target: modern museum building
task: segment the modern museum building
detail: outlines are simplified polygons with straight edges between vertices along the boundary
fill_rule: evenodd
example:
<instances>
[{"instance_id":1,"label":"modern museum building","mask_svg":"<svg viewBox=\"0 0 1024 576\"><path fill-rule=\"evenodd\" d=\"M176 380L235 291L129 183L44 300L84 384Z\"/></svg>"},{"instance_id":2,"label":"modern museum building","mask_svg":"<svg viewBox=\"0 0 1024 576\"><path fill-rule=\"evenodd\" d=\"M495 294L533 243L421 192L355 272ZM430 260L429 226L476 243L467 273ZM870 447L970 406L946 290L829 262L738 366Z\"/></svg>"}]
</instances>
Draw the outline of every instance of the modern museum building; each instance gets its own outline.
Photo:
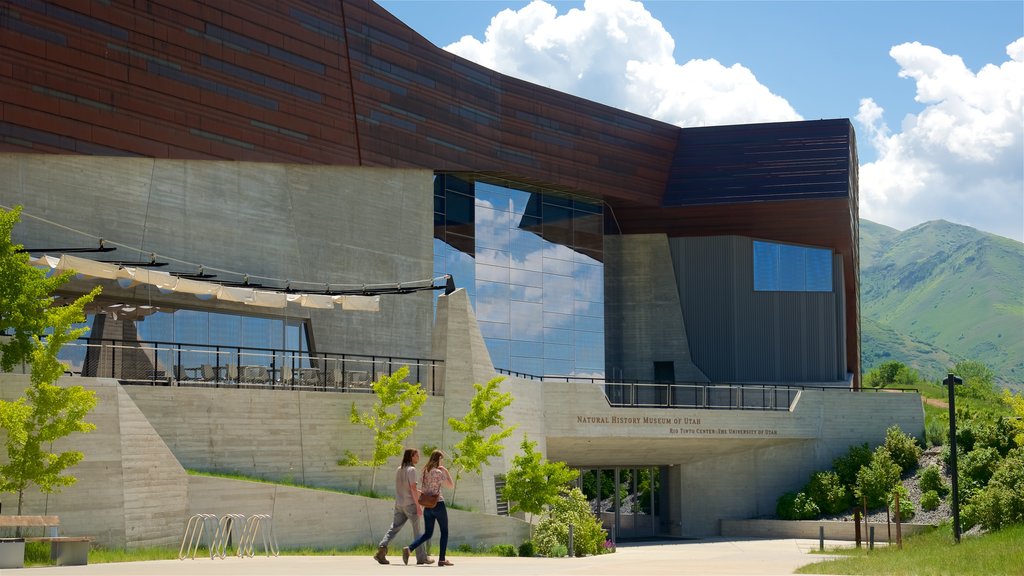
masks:
<instances>
[{"instance_id":1,"label":"modern museum building","mask_svg":"<svg viewBox=\"0 0 1024 576\"><path fill-rule=\"evenodd\" d=\"M795 489L855 443L879 444L891 424L921 437L924 415L918 395L860 390L857 150L849 119L681 128L506 76L437 48L371 0L292 0L97 2L10 0L0 10L0 206L23 209L12 236L41 268L78 272L59 294L71 298L100 285L103 293L87 309L88 336L64 349L69 372L59 382L96 390L95 431L60 441L86 455L72 471L79 482L57 494L28 493L25 513L59 514L63 531L87 533L110 546L177 545L193 513L271 514L281 546L375 544L391 520L389 501L188 473L218 472L354 492L371 488L374 470L337 465L347 450L368 457L374 439L348 417L351 406L371 407L370 382L405 365L429 395L408 445L450 448L458 441L446 420L466 414L476 384L502 376L501 390L514 396L504 418L518 427L480 475L463 475L458 486L452 543L515 542L528 534L522 519L509 516L499 488L525 434L549 458L581 470L583 484L610 477L621 489L594 496L594 508L617 537L697 537L722 534L724 521L772 516L778 496ZM0 398L15 399L29 381L21 370L0 376ZM380 473L375 487L388 491L390 473Z\"/></svg>"}]
</instances>

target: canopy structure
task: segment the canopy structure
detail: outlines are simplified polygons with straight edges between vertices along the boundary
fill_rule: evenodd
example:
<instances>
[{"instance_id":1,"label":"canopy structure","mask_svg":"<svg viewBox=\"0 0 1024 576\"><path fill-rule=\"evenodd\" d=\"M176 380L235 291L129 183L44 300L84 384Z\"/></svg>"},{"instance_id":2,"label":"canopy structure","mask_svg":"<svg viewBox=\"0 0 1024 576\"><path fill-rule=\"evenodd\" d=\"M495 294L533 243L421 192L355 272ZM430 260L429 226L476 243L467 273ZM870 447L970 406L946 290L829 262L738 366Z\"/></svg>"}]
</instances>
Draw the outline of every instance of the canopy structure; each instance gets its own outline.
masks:
<instances>
[{"instance_id":1,"label":"canopy structure","mask_svg":"<svg viewBox=\"0 0 1024 576\"><path fill-rule=\"evenodd\" d=\"M433 279L405 283L365 285L341 285L323 284L323 290L296 290L289 287L277 290L225 284L183 277L166 272L97 261L66 254L58 256L43 255L29 259L31 265L58 271L72 270L80 277L114 281L123 288L129 288L139 285L155 286L162 293L192 294L201 299L214 299L267 308L286 308L291 302L307 308L330 309L341 306L342 310L376 312L380 311L380 294L444 289L445 285L435 286Z\"/></svg>"}]
</instances>

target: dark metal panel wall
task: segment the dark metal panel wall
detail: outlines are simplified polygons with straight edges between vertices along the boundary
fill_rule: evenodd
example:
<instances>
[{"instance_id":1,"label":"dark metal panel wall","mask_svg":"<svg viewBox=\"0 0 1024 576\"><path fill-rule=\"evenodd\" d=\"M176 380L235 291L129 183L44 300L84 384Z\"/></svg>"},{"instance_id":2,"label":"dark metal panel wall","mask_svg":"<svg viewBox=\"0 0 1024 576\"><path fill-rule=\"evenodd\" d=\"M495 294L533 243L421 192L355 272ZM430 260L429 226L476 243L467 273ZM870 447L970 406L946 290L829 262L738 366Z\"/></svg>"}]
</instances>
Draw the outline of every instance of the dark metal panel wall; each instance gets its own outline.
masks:
<instances>
[{"instance_id":1,"label":"dark metal panel wall","mask_svg":"<svg viewBox=\"0 0 1024 576\"><path fill-rule=\"evenodd\" d=\"M370 0L323 2L244 0L227 3L169 0L92 2L8 0L0 10L0 151L336 164L493 172L559 189L656 205L663 194L679 128L502 75L440 50Z\"/></svg>"},{"instance_id":2,"label":"dark metal panel wall","mask_svg":"<svg viewBox=\"0 0 1024 576\"><path fill-rule=\"evenodd\" d=\"M845 351L836 340L842 328L842 309L835 292L753 292L753 273L752 240L744 237L674 238L670 241L693 363L714 382L836 382L845 380ZM841 277L836 284L835 274L843 274L840 259L833 257L834 289L842 290Z\"/></svg>"}]
</instances>

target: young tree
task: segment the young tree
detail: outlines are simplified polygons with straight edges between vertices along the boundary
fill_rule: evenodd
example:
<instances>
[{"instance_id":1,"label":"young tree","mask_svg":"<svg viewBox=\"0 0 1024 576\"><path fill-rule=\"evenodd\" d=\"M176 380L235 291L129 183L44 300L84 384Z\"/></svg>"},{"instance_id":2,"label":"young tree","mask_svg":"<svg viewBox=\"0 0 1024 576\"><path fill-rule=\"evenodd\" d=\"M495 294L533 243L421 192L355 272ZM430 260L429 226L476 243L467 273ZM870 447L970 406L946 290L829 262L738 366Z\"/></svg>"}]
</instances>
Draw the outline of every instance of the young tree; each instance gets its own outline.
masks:
<instances>
[{"instance_id":1,"label":"young tree","mask_svg":"<svg viewBox=\"0 0 1024 576\"><path fill-rule=\"evenodd\" d=\"M578 470L571 469L563 462L550 462L543 458L540 452L535 450L537 443L530 441L525 435L521 444L522 454L514 457L512 465L506 476L506 482L503 492L503 497L513 503L510 512L523 511L531 514L531 529L532 527L532 516L543 512L545 508L554 504L561 495L570 489L569 484L579 476Z\"/></svg>"},{"instance_id":2,"label":"young tree","mask_svg":"<svg viewBox=\"0 0 1024 576\"><path fill-rule=\"evenodd\" d=\"M479 475L483 466L489 463L490 456L501 456L503 449L502 441L510 436L517 426L504 427L503 410L514 401L511 393L501 393L498 389L504 377L494 377L486 385L474 384L475 394L471 402L469 410L463 419L449 418L448 422L453 431L463 434L462 439L454 445L452 463L456 469L452 500L454 502L459 479L464 471ZM485 437L483 432L496 427L496 431Z\"/></svg>"},{"instance_id":3,"label":"young tree","mask_svg":"<svg viewBox=\"0 0 1024 576\"><path fill-rule=\"evenodd\" d=\"M404 366L390 375L384 375L371 386L378 400L369 412L360 413L353 401L351 406L350 421L354 424L362 424L374 433L374 448L369 460L364 460L350 450L345 450L345 458L338 460L338 466L368 466L374 468L371 480L371 492L374 491L377 469L391 457L401 455L405 439L411 434L416 425L415 418L422 414L422 406L426 400L427 395L420 385L406 382L409 371L408 367Z\"/></svg>"},{"instance_id":4,"label":"young tree","mask_svg":"<svg viewBox=\"0 0 1024 576\"><path fill-rule=\"evenodd\" d=\"M51 452L53 442L75 432L88 432L96 426L83 420L96 405L95 393L78 386L59 387L54 384L66 369L57 357L62 346L86 332L86 328L73 328L73 324L84 320L83 308L101 291L99 287L68 305L55 306L51 293L72 275L71 270L47 279L44 273L28 264L28 255L19 251L22 246L11 243L11 231L19 219L20 207L10 211L0 210L0 329L12 332L10 340L0 346L4 371L24 361L31 365L30 385L24 396L13 402L0 400L0 426L6 433L5 446L9 462L0 466L0 492L18 493L18 515L22 512L25 489L34 484L44 493L52 493L75 483L77 478L62 473L82 460L83 455L80 451Z\"/></svg>"}]
</instances>

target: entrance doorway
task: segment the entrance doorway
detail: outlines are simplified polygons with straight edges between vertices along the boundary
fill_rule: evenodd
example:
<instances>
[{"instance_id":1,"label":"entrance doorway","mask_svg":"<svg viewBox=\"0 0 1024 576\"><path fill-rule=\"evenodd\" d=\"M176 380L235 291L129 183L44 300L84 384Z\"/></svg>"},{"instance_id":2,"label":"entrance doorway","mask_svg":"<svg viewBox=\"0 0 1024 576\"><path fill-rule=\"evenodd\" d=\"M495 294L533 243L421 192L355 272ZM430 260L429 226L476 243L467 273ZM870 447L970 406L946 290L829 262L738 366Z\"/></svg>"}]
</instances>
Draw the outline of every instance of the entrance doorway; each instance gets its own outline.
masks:
<instances>
[{"instance_id":1,"label":"entrance doorway","mask_svg":"<svg viewBox=\"0 0 1024 576\"><path fill-rule=\"evenodd\" d=\"M601 520L610 537L616 541L665 537L670 537L671 533L668 510L670 505L668 494L668 467L651 466L647 467L616 467L580 470L579 485L584 494L591 501L591 509Z\"/></svg>"}]
</instances>

